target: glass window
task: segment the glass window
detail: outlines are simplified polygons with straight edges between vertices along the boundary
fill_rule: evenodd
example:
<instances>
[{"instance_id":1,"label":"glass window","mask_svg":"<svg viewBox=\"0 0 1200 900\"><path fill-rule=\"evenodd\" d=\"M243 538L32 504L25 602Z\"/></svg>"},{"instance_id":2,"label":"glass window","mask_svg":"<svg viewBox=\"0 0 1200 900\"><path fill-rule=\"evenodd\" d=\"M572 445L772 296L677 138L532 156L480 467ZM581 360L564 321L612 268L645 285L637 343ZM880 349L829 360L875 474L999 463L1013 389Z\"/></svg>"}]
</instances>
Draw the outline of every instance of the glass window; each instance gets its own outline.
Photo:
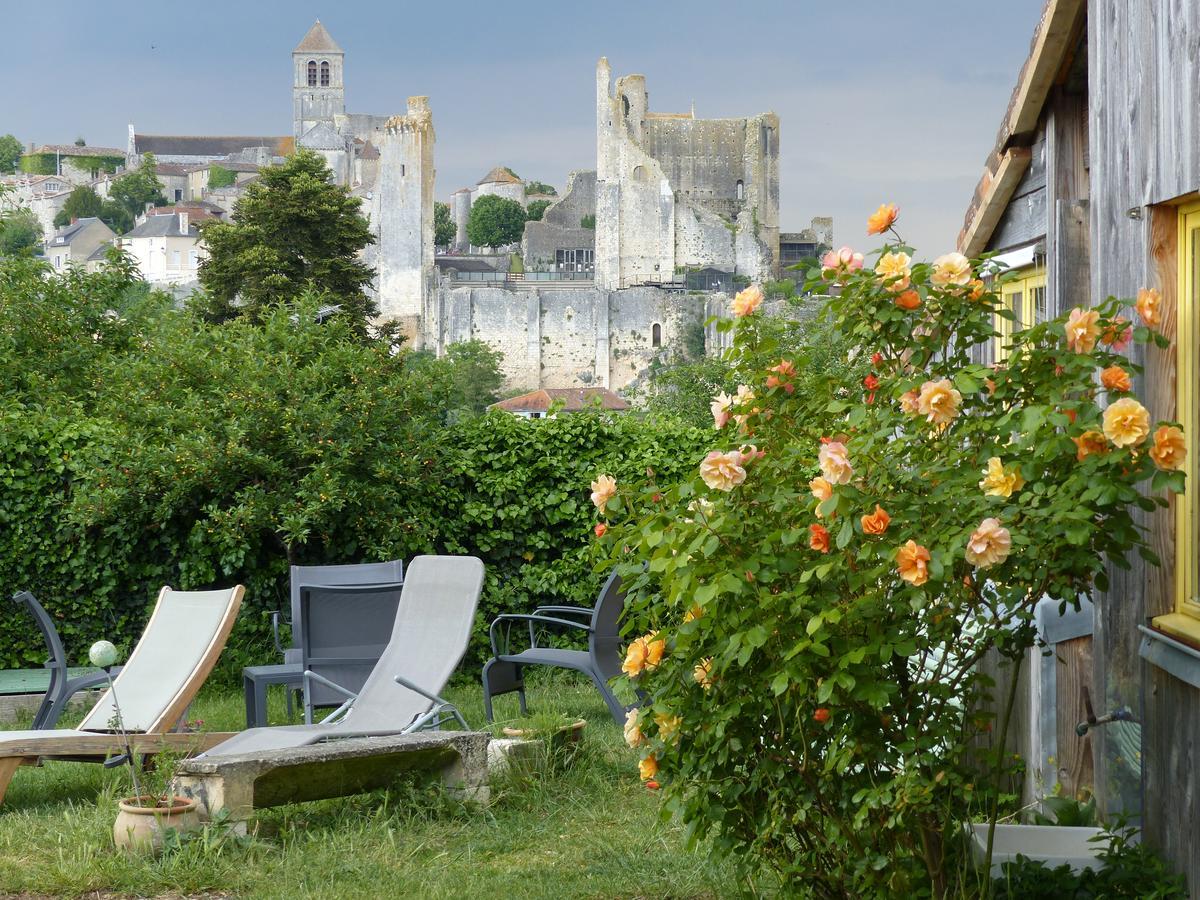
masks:
<instances>
[{"instance_id":1,"label":"glass window","mask_svg":"<svg viewBox=\"0 0 1200 900\"><path fill-rule=\"evenodd\" d=\"M1004 308L1012 313L1012 319L997 315L995 319L995 326L998 336L995 340L994 358L997 363L1007 359L1012 336L1037 322L1045 320L1047 310L1045 270L1041 268L1022 270L999 286Z\"/></svg>"},{"instance_id":2,"label":"glass window","mask_svg":"<svg viewBox=\"0 0 1200 900\"><path fill-rule=\"evenodd\" d=\"M315 61L310 60L307 65L307 86L317 86L317 65Z\"/></svg>"},{"instance_id":3,"label":"glass window","mask_svg":"<svg viewBox=\"0 0 1200 900\"><path fill-rule=\"evenodd\" d=\"M330 65L327 61L323 61L320 66L320 85L326 87L330 85Z\"/></svg>"}]
</instances>

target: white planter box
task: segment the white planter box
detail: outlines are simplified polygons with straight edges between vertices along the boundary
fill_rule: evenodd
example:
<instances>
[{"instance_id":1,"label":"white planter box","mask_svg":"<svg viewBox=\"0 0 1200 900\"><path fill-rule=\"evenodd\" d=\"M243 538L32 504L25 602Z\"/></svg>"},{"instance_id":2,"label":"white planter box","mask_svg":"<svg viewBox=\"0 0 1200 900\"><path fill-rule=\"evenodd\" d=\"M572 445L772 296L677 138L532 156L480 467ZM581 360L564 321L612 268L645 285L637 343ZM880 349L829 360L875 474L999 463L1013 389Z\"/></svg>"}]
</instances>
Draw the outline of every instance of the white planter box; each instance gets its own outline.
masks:
<instances>
[{"instance_id":1,"label":"white planter box","mask_svg":"<svg viewBox=\"0 0 1200 900\"><path fill-rule=\"evenodd\" d=\"M1052 869L1067 863L1075 872L1101 868L1096 855L1105 848L1105 842L1091 842L1092 838L1102 833L1101 828L1002 824L995 827L991 871L992 877L1001 877L1001 864L1015 860L1018 854L1032 860L1043 862ZM977 865L982 865L986 855L988 824L971 824L972 836L972 854Z\"/></svg>"}]
</instances>

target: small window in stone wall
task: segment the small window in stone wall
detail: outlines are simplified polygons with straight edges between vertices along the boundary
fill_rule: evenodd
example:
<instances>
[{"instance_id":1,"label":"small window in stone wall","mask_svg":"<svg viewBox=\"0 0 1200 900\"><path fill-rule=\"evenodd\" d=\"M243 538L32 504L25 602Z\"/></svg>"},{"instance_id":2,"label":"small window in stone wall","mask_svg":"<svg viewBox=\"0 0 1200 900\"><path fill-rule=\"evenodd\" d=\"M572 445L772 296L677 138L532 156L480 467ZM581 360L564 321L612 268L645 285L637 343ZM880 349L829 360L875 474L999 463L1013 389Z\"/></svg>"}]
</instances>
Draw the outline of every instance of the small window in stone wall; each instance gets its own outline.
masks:
<instances>
[{"instance_id":1,"label":"small window in stone wall","mask_svg":"<svg viewBox=\"0 0 1200 900\"><path fill-rule=\"evenodd\" d=\"M406 173L406 168L404 164L402 164L401 167L401 176L404 177Z\"/></svg>"},{"instance_id":2,"label":"small window in stone wall","mask_svg":"<svg viewBox=\"0 0 1200 900\"><path fill-rule=\"evenodd\" d=\"M656 348L661 347L661 325L655 322L652 326L652 346Z\"/></svg>"},{"instance_id":3,"label":"small window in stone wall","mask_svg":"<svg viewBox=\"0 0 1200 900\"><path fill-rule=\"evenodd\" d=\"M307 82L308 86L317 86L317 62L310 60L307 65Z\"/></svg>"},{"instance_id":4,"label":"small window in stone wall","mask_svg":"<svg viewBox=\"0 0 1200 900\"><path fill-rule=\"evenodd\" d=\"M320 82L321 86L330 86L330 64L326 61L322 61L320 68Z\"/></svg>"},{"instance_id":5,"label":"small window in stone wall","mask_svg":"<svg viewBox=\"0 0 1200 900\"><path fill-rule=\"evenodd\" d=\"M739 179L736 184L736 200L741 201L745 199L745 189L743 180Z\"/></svg>"},{"instance_id":6,"label":"small window in stone wall","mask_svg":"<svg viewBox=\"0 0 1200 900\"><path fill-rule=\"evenodd\" d=\"M622 101L624 114L628 116L630 109L630 104L627 95L622 95L621 99Z\"/></svg>"}]
</instances>

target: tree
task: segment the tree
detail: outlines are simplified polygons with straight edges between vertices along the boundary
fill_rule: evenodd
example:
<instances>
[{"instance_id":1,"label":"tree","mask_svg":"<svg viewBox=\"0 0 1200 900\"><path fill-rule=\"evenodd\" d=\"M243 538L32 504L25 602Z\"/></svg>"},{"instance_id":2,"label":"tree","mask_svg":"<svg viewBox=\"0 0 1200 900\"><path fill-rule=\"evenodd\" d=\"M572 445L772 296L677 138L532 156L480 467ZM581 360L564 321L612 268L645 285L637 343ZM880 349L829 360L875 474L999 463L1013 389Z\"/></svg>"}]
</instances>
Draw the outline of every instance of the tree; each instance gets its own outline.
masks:
<instances>
[{"instance_id":1,"label":"tree","mask_svg":"<svg viewBox=\"0 0 1200 900\"><path fill-rule=\"evenodd\" d=\"M35 248L42 240L42 228L36 216L25 207L0 217L0 257L32 256Z\"/></svg>"},{"instance_id":2,"label":"tree","mask_svg":"<svg viewBox=\"0 0 1200 900\"><path fill-rule=\"evenodd\" d=\"M163 192L163 185L155 173L156 164L155 157L151 154L145 154L137 169L125 173L114 180L110 188L110 197L134 218L143 212L147 204L161 206L167 204Z\"/></svg>"},{"instance_id":3,"label":"tree","mask_svg":"<svg viewBox=\"0 0 1200 900\"><path fill-rule=\"evenodd\" d=\"M557 196L557 192L554 187L543 182L535 180L526 184L525 189L526 196L542 194L540 195Z\"/></svg>"},{"instance_id":4,"label":"tree","mask_svg":"<svg viewBox=\"0 0 1200 900\"><path fill-rule=\"evenodd\" d=\"M100 219L118 234L123 234L134 227L135 218L126 208L112 199L103 201L99 215Z\"/></svg>"},{"instance_id":5,"label":"tree","mask_svg":"<svg viewBox=\"0 0 1200 900\"><path fill-rule=\"evenodd\" d=\"M100 216L103 206L103 202L97 193L88 185L79 185L74 188L68 197L62 209L56 214L53 224L57 227L62 227L68 224L74 219Z\"/></svg>"},{"instance_id":6,"label":"tree","mask_svg":"<svg viewBox=\"0 0 1200 900\"><path fill-rule=\"evenodd\" d=\"M330 182L331 173L324 160L314 152L301 149L281 166L266 168L236 204L231 222L209 222L202 229L209 256L200 266L199 278L205 294L198 306L209 319L224 320L244 314L260 320L268 308L293 300L308 288L324 295L327 303L340 304L360 335L365 335L368 318L377 314L377 306L364 290L374 276L358 255L362 249L375 241L360 211L360 202L344 187Z\"/></svg>"},{"instance_id":7,"label":"tree","mask_svg":"<svg viewBox=\"0 0 1200 900\"><path fill-rule=\"evenodd\" d=\"M533 201L529 203L526 209L526 221L539 221L542 219L546 209L550 206L552 201L543 199Z\"/></svg>"},{"instance_id":8,"label":"tree","mask_svg":"<svg viewBox=\"0 0 1200 900\"><path fill-rule=\"evenodd\" d=\"M207 187L210 189L217 189L233 185L236 181L236 174L232 171L222 166L213 163L209 168L209 175Z\"/></svg>"},{"instance_id":9,"label":"tree","mask_svg":"<svg viewBox=\"0 0 1200 900\"><path fill-rule=\"evenodd\" d=\"M467 226L467 234L472 245L483 247L500 247L518 242L522 237L525 219L525 211L517 201L493 195L484 195L475 201L471 208Z\"/></svg>"},{"instance_id":10,"label":"tree","mask_svg":"<svg viewBox=\"0 0 1200 900\"><path fill-rule=\"evenodd\" d=\"M0 135L0 175L17 172L24 148L21 142L11 134Z\"/></svg>"},{"instance_id":11,"label":"tree","mask_svg":"<svg viewBox=\"0 0 1200 900\"><path fill-rule=\"evenodd\" d=\"M456 233L456 225L451 219L449 203L435 202L434 219L434 247L448 247L454 240Z\"/></svg>"}]
</instances>

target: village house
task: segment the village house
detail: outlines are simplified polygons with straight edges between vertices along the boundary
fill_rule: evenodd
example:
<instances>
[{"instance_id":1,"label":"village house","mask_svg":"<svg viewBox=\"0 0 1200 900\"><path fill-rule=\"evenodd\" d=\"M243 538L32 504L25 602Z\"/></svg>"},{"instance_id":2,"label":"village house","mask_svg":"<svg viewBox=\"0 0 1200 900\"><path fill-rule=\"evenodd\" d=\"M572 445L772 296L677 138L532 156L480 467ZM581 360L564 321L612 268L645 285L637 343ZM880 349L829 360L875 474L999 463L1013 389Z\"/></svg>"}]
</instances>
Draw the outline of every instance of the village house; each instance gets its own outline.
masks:
<instances>
[{"instance_id":1,"label":"village house","mask_svg":"<svg viewBox=\"0 0 1200 900\"><path fill-rule=\"evenodd\" d=\"M628 404L615 393L605 388L546 388L527 393L492 404L488 409L499 409L525 419L551 418L560 413L570 413L595 408L611 411L623 411L629 409Z\"/></svg>"},{"instance_id":2,"label":"village house","mask_svg":"<svg viewBox=\"0 0 1200 900\"><path fill-rule=\"evenodd\" d=\"M72 265L86 266L90 258L98 249L105 248L117 237L109 226L96 217L81 218L58 230L45 247L45 255L55 272L62 272Z\"/></svg>"},{"instance_id":3,"label":"village house","mask_svg":"<svg viewBox=\"0 0 1200 900\"><path fill-rule=\"evenodd\" d=\"M1016 321L997 320L1002 337L980 357L983 362L1004 361L1005 339L1012 331L1111 296L1134 297L1140 288L1156 288L1163 297L1162 333L1171 340L1168 350L1134 348L1133 361L1146 367L1136 391L1147 400L1152 419L1180 420L1189 441L1187 494L1174 499L1171 507L1141 517L1159 566L1134 555L1128 569L1109 563L1107 591L1095 590L1087 647L1056 656L1057 687L1032 693L1034 707L1025 714L1028 729L1047 716L1061 744L1072 722L1094 721L1083 741L1071 744L1067 755L1087 754L1094 765L1094 792L1105 815L1129 814L1140 820L1144 838L1186 874L1194 894L1200 882L1200 851L1194 837L1200 818L1200 570L1198 559L1200 409L1200 105L1196 101L1200 75L1200 21L1188 5L1168 0L1049 0L957 243L965 255L992 252L1016 276L1001 289ZM1029 759L1031 771L1056 773L1067 767L1062 759Z\"/></svg>"},{"instance_id":4,"label":"village house","mask_svg":"<svg viewBox=\"0 0 1200 900\"><path fill-rule=\"evenodd\" d=\"M159 213L149 215L121 238L121 247L133 258L142 277L152 285L164 287L187 285L197 281L199 262L204 256L198 228L187 211Z\"/></svg>"}]
</instances>

